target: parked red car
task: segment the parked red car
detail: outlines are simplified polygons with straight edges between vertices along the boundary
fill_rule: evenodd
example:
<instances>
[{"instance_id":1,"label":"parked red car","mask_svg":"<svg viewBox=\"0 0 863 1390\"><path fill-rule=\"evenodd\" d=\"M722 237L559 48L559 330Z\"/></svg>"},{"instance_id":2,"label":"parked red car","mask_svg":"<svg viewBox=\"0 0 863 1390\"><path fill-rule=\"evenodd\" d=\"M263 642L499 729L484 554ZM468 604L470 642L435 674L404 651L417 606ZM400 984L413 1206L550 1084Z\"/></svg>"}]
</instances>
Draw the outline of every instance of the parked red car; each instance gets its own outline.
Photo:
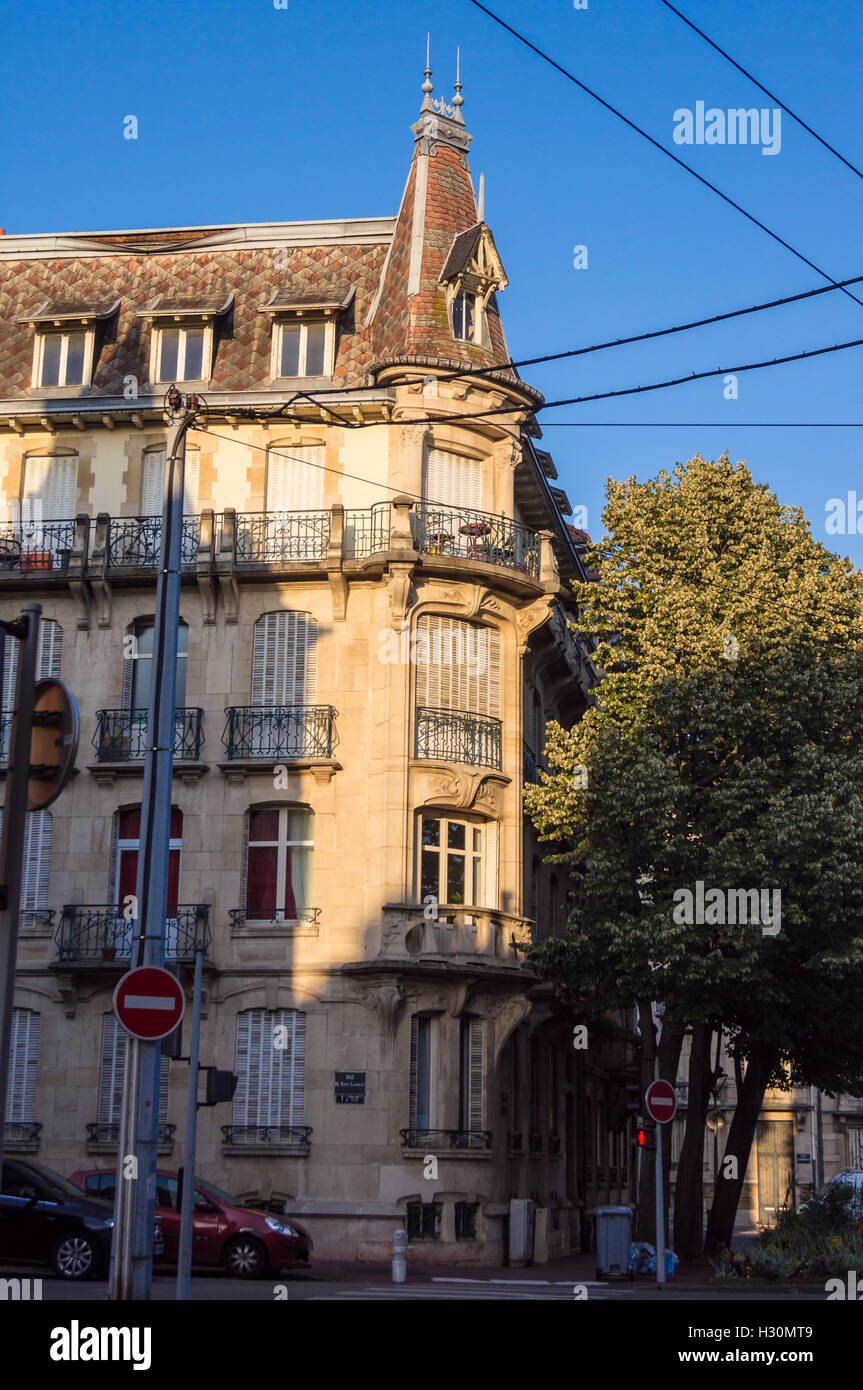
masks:
<instances>
[{"instance_id":1,"label":"parked red car","mask_svg":"<svg viewBox=\"0 0 863 1390\"><path fill-rule=\"evenodd\" d=\"M294 1220L243 1206L234 1197L205 1181L196 1178L195 1187L192 1263L199 1266L222 1267L233 1277L254 1278L286 1266L309 1266L313 1243L306 1230ZM176 1263L178 1256L181 1217L178 1208L178 1177L176 1173L159 1170L157 1174L155 1215L163 1235L165 1260ZM114 1169L93 1169L74 1172L69 1180L89 1196L114 1200L116 1173Z\"/></svg>"}]
</instances>

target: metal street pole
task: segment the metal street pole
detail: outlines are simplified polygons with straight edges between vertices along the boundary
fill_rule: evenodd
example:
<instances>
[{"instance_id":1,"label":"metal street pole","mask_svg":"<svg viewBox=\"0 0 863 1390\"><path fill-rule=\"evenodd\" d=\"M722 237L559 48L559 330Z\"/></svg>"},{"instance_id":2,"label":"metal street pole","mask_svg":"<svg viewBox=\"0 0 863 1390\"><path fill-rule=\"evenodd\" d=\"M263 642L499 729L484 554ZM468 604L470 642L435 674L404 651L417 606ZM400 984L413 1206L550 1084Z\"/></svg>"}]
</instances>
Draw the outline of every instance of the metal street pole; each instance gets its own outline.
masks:
<instances>
[{"instance_id":1,"label":"metal street pole","mask_svg":"<svg viewBox=\"0 0 863 1390\"><path fill-rule=\"evenodd\" d=\"M13 716L11 725L5 803L0 842L0 1022L0 1175L2 1167L15 977L30 770L31 743L33 731L34 693L37 665L41 604L31 602L23 605L20 624L11 625L11 635L20 642Z\"/></svg>"},{"instance_id":2,"label":"metal street pole","mask_svg":"<svg viewBox=\"0 0 863 1390\"><path fill-rule=\"evenodd\" d=\"M176 1300L189 1300L190 1294L194 1201L194 1181L199 1072L201 1007L202 1003L202 975L204 944L203 938L198 942L196 929L196 949L194 969L193 1013L191 1029L186 1125L181 1203L181 1219L176 1290Z\"/></svg>"},{"instance_id":3,"label":"metal street pole","mask_svg":"<svg viewBox=\"0 0 863 1390\"><path fill-rule=\"evenodd\" d=\"M657 1122L655 1126L655 1142L656 1146L655 1161L656 1227L657 1285L663 1285L666 1281L665 1261L664 1196L663 1173L663 1127ZM660 1081L660 1065L658 1052L655 1061L654 1080Z\"/></svg>"},{"instance_id":4,"label":"metal street pole","mask_svg":"<svg viewBox=\"0 0 863 1390\"><path fill-rule=\"evenodd\" d=\"M174 387L167 395L172 417L167 439L159 570L157 577L153 656L143 783L136 890L136 917L139 927L130 967L164 965L169 867L173 760L184 488L185 436L195 417ZM110 1298L148 1301L151 1291L158 1128L161 1043L127 1039L127 1054L116 1184L115 1219Z\"/></svg>"}]
</instances>

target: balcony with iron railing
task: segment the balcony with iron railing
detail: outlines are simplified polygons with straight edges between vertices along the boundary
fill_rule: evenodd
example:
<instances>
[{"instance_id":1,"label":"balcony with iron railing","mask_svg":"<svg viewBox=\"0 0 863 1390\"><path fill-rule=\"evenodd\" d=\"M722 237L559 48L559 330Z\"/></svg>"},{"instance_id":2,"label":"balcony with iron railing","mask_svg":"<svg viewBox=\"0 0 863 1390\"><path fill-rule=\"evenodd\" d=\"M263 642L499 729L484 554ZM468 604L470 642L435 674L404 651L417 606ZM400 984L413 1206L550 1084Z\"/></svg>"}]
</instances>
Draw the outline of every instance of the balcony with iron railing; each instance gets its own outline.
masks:
<instances>
[{"instance_id":1,"label":"balcony with iron railing","mask_svg":"<svg viewBox=\"0 0 863 1390\"><path fill-rule=\"evenodd\" d=\"M383 502L366 509L346 509L344 513L343 530L343 554L345 559L360 560L377 553L384 552L390 547L392 528L392 508L390 502Z\"/></svg>"},{"instance_id":2,"label":"balcony with iron railing","mask_svg":"<svg viewBox=\"0 0 863 1390\"><path fill-rule=\"evenodd\" d=\"M331 512L323 511L286 511L236 514L233 519L229 513L221 517L221 550L229 539L229 526L235 526L233 552L236 566L255 566L321 560L326 556L330 536Z\"/></svg>"},{"instance_id":3,"label":"balcony with iron railing","mask_svg":"<svg viewBox=\"0 0 863 1390\"><path fill-rule=\"evenodd\" d=\"M415 758L470 764L500 771L502 763L502 725L500 719L458 710L418 707L416 711L415 732Z\"/></svg>"},{"instance_id":4,"label":"balcony with iron railing","mask_svg":"<svg viewBox=\"0 0 863 1390\"><path fill-rule=\"evenodd\" d=\"M461 1152L470 1151L491 1152L493 1132L485 1130L439 1129L409 1127L399 1130L403 1149L410 1150Z\"/></svg>"},{"instance_id":5,"label":"balcony with iron railing","mask_svg":"<svg viewBox=\"0 0 863 1390\"><path fill-rule=\"evenodd\" d=\"M109 1122L105 1123L96 1121L86 1124L88 1151L116 1149L119 1143L120 1135L120 1122ZM176 1124L159 1122L157 1128L157 1144L163 1148L171 1145L177 1128Z\"/></svg>"},{"instance_id":6,"label":"balcony with iron railing","mask_svg":"<svg viewBox=\"0 0 863 1390\"><path fill-rule=\"evenodd\" d=\"M75 519L45 520L0 522L0 571L23 573L54 571L63 571L67 568L74 541Z\"/></svg>"},{"instance_id":7,"label":"balcony with iron railing","mask_svg":"<svg viewBox=\"0 0 863 1390\"><path fill-rule=\"evenodd\" d=\"M123 905L64 905L55 938L58 964L129 963L133 947L139 936L138 920L126 917ZM211 939L209 927L209 908L207 904L177 905L170 904L165 926L165 960L191 962L199 951L206 955Z\"/></svg>"},{"instance_id":8,"label":"balcony with iron railing","mask_svg":"<svg viewBox=\"0 0 863 1390\"><path fill-rule=\"evenodd\" d=\"M11 1121L7 1120L4 1126L4 1147L7 1151L24 1152L32 1153L37 1151L43 1126L42 1122L20 1121Z\"/></svg>"},{"instance_id":9,"label":"balcony with iron railing","mask_svg":"<svg viewBox=\"0 0 863 1390\"><path fill-rule=\"evenodd\" d=\"M227 1124L221 1126L223 1151L227 1155L257 1150L284 1153L294 1156L302 1156L308 1153L313 1130L312 1126L296 1125L241 1125Z\"/></svg>"},{"instance_id":10,"label":"balcony with iron railing","mask_svg":"<svg viewBox=\"0 0 863 1390\"><path fill-rule=\"evenodd\" d=\"M424 501L414 506L413 530L416 549L425 555L444 555L518 570L534 580L540 576L540 537L537 533L502 515Z\"/></svg>"},{"instance_id":11,"label":"balcony with iron railing","mask_svg":"<svg viewBox=\"0 0 863 1390\"><path fill-rule=\"evenodd\" d=\"M222 737L228 761L265 761L274 762L313 759L331 759L339 741L336 729L337 709L328 705L232 706L225 710L226 722Z\"/></svg>"},{"instance_id":12,"label":"balcony with iron railing","mask_svg":"<svg viewBox=\"0 0 863 1390\"><path fill-rule=\"evenodd\" d=\"M142 760L148 747L148 712L144 710L101 709L96 711L97 728L91 741L99 763L115 763ZM177 708L175 713L173 757L176 761L198 761L204 740L202 725L204 711L200 708Z\"/></svg>"},{"instance_id":13,"label":"balcony with iron railing","mask_svg":"<svg viewBox=\"0 0 863 1390\"><path fill-rule=\"evenodd\" d=\"M290 930L295 934L303 933L317 935L319 928L321 909L316 907L294 907L290 909L278 909L269 916L265 916L260 912L251 916L247 908L235 908L227 910L232 928L239 933L254 935L256 931L277 931L281 929ZM243 929L252 929L247 933L243 933Z\"/></svg>"},{"instance_id":14,"label":"balcony with iron railing","mask_svg":"<svg viewBox=\"0 0 863 1390\"><path fill-rule=\"evenodd\" d=\"M160 557L162 522L161 515L130 518L110 518L108 524L107 549L107 565L109 569L155 569ZM194 564L199 548L201 533L201 517L197 515L185 515L182 522L181 563L188 566Z\"/></svg>"}]
</instances>

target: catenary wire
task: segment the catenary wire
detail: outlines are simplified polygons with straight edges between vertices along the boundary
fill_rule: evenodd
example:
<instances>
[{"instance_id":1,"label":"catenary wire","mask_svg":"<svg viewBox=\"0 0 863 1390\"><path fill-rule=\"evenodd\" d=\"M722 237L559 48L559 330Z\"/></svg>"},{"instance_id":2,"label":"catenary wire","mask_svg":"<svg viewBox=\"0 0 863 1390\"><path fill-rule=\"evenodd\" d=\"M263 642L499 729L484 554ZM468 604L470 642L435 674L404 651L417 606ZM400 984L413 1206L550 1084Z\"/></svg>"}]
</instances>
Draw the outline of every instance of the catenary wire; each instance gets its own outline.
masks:
<instances>
[{"instance_id":1,"label":"catenary wire","mask_svg":"<svg viewBox=\"0 0 863 1390\"><path fill-rule=\"evenodd\" d=\"M838 282L806 256L709 180L676 155L631 119L590 88L538 46L478 0L469 1L515 38L646 140L654 147L729 205L831 284L838 287ZM863 302L846 288L841 291L849 298L863 307Z\"/></svg>"},{"instance_id":2,"label":"catenary wire","mask_svg":"<svg viewBox=\"0 0 863 1390\"><path fill-rule=\"evenodd\" d=\"M662 4L679 18L708 44L794 120L800 126L859 178L863 180L863 172L858 168L789 107L777 96L767 88L749 71L739 63L686 15L668 0L661 0Z\"/></svg>"}]
</instances>

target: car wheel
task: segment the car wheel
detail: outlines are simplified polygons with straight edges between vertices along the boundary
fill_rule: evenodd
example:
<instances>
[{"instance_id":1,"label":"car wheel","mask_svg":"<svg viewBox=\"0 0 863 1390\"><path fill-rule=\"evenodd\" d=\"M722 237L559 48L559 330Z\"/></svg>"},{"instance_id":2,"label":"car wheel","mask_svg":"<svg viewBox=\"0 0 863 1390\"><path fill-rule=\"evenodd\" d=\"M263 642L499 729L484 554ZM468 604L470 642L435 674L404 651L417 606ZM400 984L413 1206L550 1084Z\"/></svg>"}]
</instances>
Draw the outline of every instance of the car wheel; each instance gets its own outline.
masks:
<instances>
[{"instance_id":1,"label":"car wheel","mask_svg":"<svg viewBox=\"0 0 863 1390\"><path fill-rule=\"evenodd\" d=\"M226 1272L233 1277L250 1279L262 1276L267 1270L268 1260L265 1248L258 1240L250 1236L240 1236L230 1241L225 1248L222 1259Z\"/></svg>"},{"instance_id":2,"label":"car wheel","mask_svg":"<svg viewBox=\"0 0 863 1390\"><path fill-rule=\"evenodd\" d=\"M82 1280L94 1273L97 1263L97 1253L95 1245L87 1236L73 1232L63 1237L55 1247L52 1258L53 1267L60 1277L69 1280Z\"/></svg>"}]
</instances>

